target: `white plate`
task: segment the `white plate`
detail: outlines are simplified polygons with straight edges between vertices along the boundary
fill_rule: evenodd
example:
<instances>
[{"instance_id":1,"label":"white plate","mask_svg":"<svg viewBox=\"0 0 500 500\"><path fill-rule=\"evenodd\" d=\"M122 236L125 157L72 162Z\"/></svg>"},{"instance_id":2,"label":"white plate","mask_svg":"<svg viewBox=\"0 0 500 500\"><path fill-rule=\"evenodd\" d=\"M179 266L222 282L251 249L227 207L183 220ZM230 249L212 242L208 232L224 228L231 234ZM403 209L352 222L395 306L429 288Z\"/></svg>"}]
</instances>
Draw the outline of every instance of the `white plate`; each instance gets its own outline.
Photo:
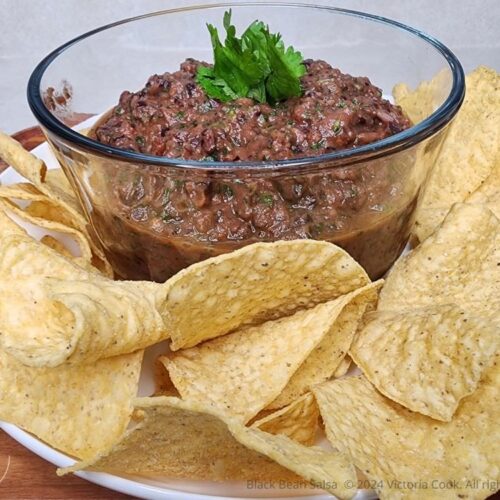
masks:
<instances>
[{"instance_id":1,"label":"white plate","mask_svg":"<svg viewBox=\"0 0 500 500\"><path fill-rule=\"evenodd\" d=\"M76 475L98 485L140 498L151 499L193 500L208 499L213 500L222 499L275 498L295 500L324 500L333 498L323 492L315 494L302 490L280 487L279 482L264 488L250 488L243 482L223 482L176 480L159 476L154 478L128 475L119 476L105 473L78 471ZM14 425L0 421L0 428L22 445L37 455L59 467L64 467L74 464L73 459L56 450ZM152 370L153 362L157 355L165 352L165 345L159 344L147 349L139 384L139 396L150 396L154 389ZM43 143L32 151L45 162L48 168L55 168L59 166L47 143ZM24 227L38 240L47 233L68 244L67 239L59 234L45 231L23 223ZM0 184L10 184L25 180L12 169L7 169L0 177ZM359 490L354 500L370 500L378 498L373 492L366 490ZM81 124L82 128L90 126L96 118L92 118Z\"/></svg>"}]
</instances>

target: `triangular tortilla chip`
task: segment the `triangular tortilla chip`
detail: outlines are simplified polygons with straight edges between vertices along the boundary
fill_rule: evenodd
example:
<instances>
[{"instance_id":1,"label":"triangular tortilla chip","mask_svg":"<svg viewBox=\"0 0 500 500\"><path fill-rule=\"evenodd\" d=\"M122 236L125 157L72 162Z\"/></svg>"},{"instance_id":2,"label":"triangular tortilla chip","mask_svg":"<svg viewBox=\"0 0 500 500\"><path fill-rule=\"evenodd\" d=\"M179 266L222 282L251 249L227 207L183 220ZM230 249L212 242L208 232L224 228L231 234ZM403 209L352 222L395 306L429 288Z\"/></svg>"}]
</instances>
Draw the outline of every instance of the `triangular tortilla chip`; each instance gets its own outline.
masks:
<instances>
[{"instance_id":1,"label":"triangular tortilla chip","mask_svg":"<svg viewBox=\"0 0 500 500\"><path fill-rule=\"evenodd\" d=\"M463 105L450 125L441 150L429 175L422 198L416 213L415 233L420 241L424 241L441 221L453 203L462 202L483 183L500 160L500 149L498 145L500 141L500 75L493 69L481 66L466 76L466 93ZM403 92L399 89L395 92L396 102L413 118L421 118L419 110L425 109L428 114L428 106L434 92L443 87L442 73L430 82L425 82L413 92Z\"/></svg>"},{"instance_id":2,"label":"triangular tortilla chip","mask_svg":"<svg viewBox=\"0 0 500 500\"><path fill-rule=\"evenodd\" d=\"M128 426L133 409L132 401L136 397L142 358L142 352L105 359L89 365L65 366L54 368L36 368L26 367L0 349L0 419L14 424L30 432L54 448L81 459L87 459L94 456L120 439Z\"/></svg>"},{"instance_id":3,"label":"triangular tortilla chip","mask_svg":"<svg viewBox=\"0 0 500 500\"><path fill-rule=\"evenodd\" d=\"M359 323L367 309L372 310L376 307L378 292L384 280L380 280L350 293L350 298L343 308L327 334L305 360L293 375L283 391L266 409L273 409L280 408L295 400L316 384L323 382L332 377L349 350Z\"/></svg>"},{"instance_id":4,"label":"triangular tortilla chip","mask_svg":"<svg viewBox=\"0 0 500 500\"><path fill-rule=\"evenodd\" d=\"M335 325L336 319L351 298L349 294L310 309L298 312L291 316L267 322L257 326L244 328L232 334L208 341L198 346L172 353L162 358L174 385L184 399L201 402L219 411L247 422L279 395L297 369Z\"/></svg>"},{"instance_id":5,"label":"triangular tortilla chip","mask_svg":"<svg viewBox=\"0 0 500 500\"><path fill-rule=\"evenodd\" d=\"M162 314L171 316L172 351L191 347L203 341L229 333L246 324L253 324L293 314L297 310L308 308L336 298L369 283L369 278L363 269L343 250L330 243L310 240L298 240L269 243L257 243L227 254L212 258L189 267L168 280L165 285L165 299Z\"/></svg>"},{"instance_id":6,"label":"triangular tortilla chip","mask_svg":"<svg viewBox=\"0 0 500 500\"><path fill-rule=\"evenodd\" d=\"M332 445L348 454L356 465L369 479L376 489L381 499L403 498L408 500L465 498L472 499L483 499L494 493L498 486L498 478L500 450L500 434L497 422L500 411L500 363L490 369L476 392L463 401L451 422L444 423L406 409L381 395L364 377L349 377L324 383L314 389L328 437Z\"/></svg>"},{"instance_id":7,"label":"triangular tortilla chip","mask_svg":"<svg viewBox=\"0 0 500 500\"><path fill-rule=\"evenodd\" d=\"M368 379L386 396L410 409L443 421L450 421L461 400L475 391L483 374L493 363L500 344L499 329L488 322L474 317L454 305L437 305L399 312L378 311L356 337L350 351L352 358Z\"/></svg>"},{"instance_id":8,"label":"triangular tortilla chip","mask_svg":"<svg viewBox=\"0 0 500 500\"><path fill-rule=\"evenodd\" d=\"M128 433L122 441L95 459L61 470L60 474L88 468L118 472L132 472L140 474L158 472L174 477L205 478L220 480L235 479L256 479L261 480L291 477L294 485L301 485L296 476L284 471L283 467L299 475L316 486L327 490L343 499L351 498L355 491L356 477L354 468L343 454L314 447L305 447L282 435L274 435L255 429L247 428L231 418L225 419L199 404L169 397L139 398L136 404L145 411L144 421ZM272 460L282 466L278 467Z\"/></svg>"},{"instance_id":9,"label":"triangular tortilla chip","mask_svg":"<svg viewBox=\"0 0 500 500\"><path fill-rule=\"evenodd\" d=\"M285 407L272 412L266 412L266 415L254 421L251 426L272 434L282 434L287 436L291 439L307 446L313 445L316 439L316 435L319 425L319 411L314 397L312 393L308 392Z\"/></svg>"},{"instance_id":10,"label":"triangular tortilla chip","mask_svg":"<svg viewBox=\"0 0 500 500\"><path fill-rule=\"evenodd\" d=\"M0 346L17 359L29 367L55 366L65 363L89 363L99 359L132 352L168 338L168 332L156 308L154 293L156 289L151 283L114 282L95 275L83 280L69 280L46 277L35 277L17 280L14 288L10 279L0 281L0 316L2 320L2 334L0 338Z\"/></svg>"}]
</instances>

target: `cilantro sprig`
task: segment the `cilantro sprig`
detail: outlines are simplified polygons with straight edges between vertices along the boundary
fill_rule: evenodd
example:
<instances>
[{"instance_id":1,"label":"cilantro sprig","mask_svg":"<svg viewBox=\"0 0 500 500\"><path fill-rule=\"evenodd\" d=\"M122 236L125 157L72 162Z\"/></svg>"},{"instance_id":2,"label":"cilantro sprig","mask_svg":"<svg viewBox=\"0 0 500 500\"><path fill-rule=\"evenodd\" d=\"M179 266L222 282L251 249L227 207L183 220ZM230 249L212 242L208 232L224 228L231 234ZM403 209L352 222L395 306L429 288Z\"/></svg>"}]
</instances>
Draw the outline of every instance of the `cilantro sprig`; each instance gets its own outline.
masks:
<instances>
[{"instance_id":1,"label":"cilantro sprig","mask_svg":"<svg viewBox=\"0 0 500 500\"><path fill-rule=\"evenodd\" d=\"M227 102L242 97L248 97L262 103L267 102L272 104L288 98L301 95L300 77L304 75L306 71L301 53L290 46L286 48L279 33L271 34L269 28L260 21L255 21L246 29L241 38L236 37L236 29L231 23L231 10L224 13L223 24L227 36L223 45L220 40L217 29L212 24L207 24L214 52L214 67L199 66L196 79L198 83L210 97L223 102Z\"/></svg>"}]
</instances>

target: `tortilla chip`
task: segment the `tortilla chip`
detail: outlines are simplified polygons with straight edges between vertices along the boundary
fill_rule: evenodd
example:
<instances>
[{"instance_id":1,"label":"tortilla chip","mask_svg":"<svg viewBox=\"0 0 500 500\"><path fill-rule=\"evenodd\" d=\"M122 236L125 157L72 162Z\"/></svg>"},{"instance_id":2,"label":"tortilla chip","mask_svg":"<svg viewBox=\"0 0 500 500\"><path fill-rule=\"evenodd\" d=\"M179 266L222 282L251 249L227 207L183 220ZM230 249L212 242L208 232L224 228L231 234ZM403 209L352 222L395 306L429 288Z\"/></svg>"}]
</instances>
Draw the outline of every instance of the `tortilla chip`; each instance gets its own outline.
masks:
<instances>
[{"instance_id":1,"label":"tortilla chip","mask_svg":"<svg viewBox=\"0 0 500 500\"><path fill-rule=\"evenodd\" d=\"M146 416L143 423L127 433L123 441L104 454L94 460L80 463L72 467L60 470L60 474L88 468L113 472L146 474L159 473L174 477L194 479L233 480L290 481L296 488L303 483L296 475L286 471L283 467L328 490L342 498L350 498L355 491L344 486L345 482L355 484L355 471L344 455L337 452L329 452L316 447L305 447L282 435L276 436L254 429L247 428L231 419L225 420L206 412L202 406L175 398L159 397L137 399L137 407L144 409Z\"/></svg>"},{"instance_id":2,"label":"tortilla chip","mask_svg":"<svg viewBox=\"0 0 500 500\"><path fill-rule=\"evenodd\" d=\"M85 279L89 277L90 273L88 269L82 267L73 259L68 258L34 239L18 226L0 210L0 279L5 280L21 278L29 278L35 276L51 276L63 279Z\"/></svg>"},{"instance_id":3,"label":"tortilla chip","mask_svg":"<svg viewBox=\"0 0 500 500\"><path fill-rule=\"evenodd\" d=\"M84 281L41 277L18 279L13 288L11 278L0 282L0 316L2 320L2 334L0 338L0 346L11 355L27 366L42 367L52 367L65 363L89 363L99 359L128 353L144 348L168 337L164 323L156 308L154 284L145 282L113 282L95 275Z\"/></svg>"},{"instance_id":4,"label":"tortilla chip","mask_svg":"<svg viewBox=\"0 0 500 500\"><path fill-rule=\"evenodd\" d=\"M92 252L91 257L92 264L104 275L112 278L114 276L112 268L104 254L102 249L98 243L96 237L92 228L83 216L78 216L74 208L68 210L66 206L62 206L60 201L55 201L47 197L42 200L35 200L26 208L26 212L31 215L37 217L56 223L62 224L80 232L84 235ZM63 173L59 170L48 170L47 175L48 180L52 178L51 173ZM55 178L64 177L64 174L53 177ZM75 198L73 203L78 203ZM67 189L64 186L63 193ZM70 186L66 179L65 183ZM66 198L70 198L70 193Z\"/></svg>"},{"instance_id":5,"label":"tortilla chip","mask_svg":"<svg viewBox=\"0 0 500 500\"><path fill-rule=\"evenodd\" d=\"M120 474L124 473L146 475L163 475L173 478L183 478L193 480L229 481L242 480L285 480L299 484L303 482L299 477L266 457L247 448L234 439L224 422L215 416L189 409L189 406L176 398L157 397L137 399L138 409L144 412L144 416L140 424L128 431L120 442L93 460L58 471L59 474L87 468Z\"/></svg>"},{"instance_id":6,"label":"tortilla chip","mask_svg":"<svg viewBox=\"0 0 500 500\"><path fill-rule=\"evenodd\" d=\"M0 199L0 208L6 211L9 211L22 220L39 227L51 231L55 231L69 236L76 241L80 250L82 258L87 261L90 262L92 258L92 252L87 237L80 231L69 226L43 218L31 215L28 209L24 210L20 208L12 202L4 199Z\"/></svg>"},{"instance_id":7,"label":"tortilla chip","mask_svg":"<svg viewBox=\"0 0 500 500\"><path fill-rule=\"evenodd\" d=\"M75 225L70 213L60 209L62 208L58 204L47 198L39 200L34 200L25 210L29 215L50 221L59 223L74 229Z\"/></svg>"},{"instance_id":8,"label":"tortilla chip","mask_svg":"<svg viewBox=\"0 0 500 500\"><path fill-rule=\"evenodd\" d=\"M47 171L44 182L44 191L49 198L59 200L65 206L71 207L71 209L80 214L83 215L82 209L74 190L69 181L63 169L59 168L51 169Z\"/></svg>"},{"instance_id":9,"label":"tortilla chip","mask_svg":"<svg viewBox=\"0 0 500 500\"><path fill-rule=\"evenodd\" d=\"M418 211L419 218L416 222L413 228L413 233L411 239L412 247L416 247L428 237L432 234L445 218L451 207L432 207L430 208L423 208Z\"/></svg>"},{"instance_id":10,"label":"tortilla chip","mask_svg":"<svg viewBox=\"0 0 500 500\"><path fill-rule=\"evenodd\" d=\"M60 451L82 459L87 459L108 448L122 436L128 425L133 408L132 402L137 392L142 356L142 352L101 360L91 365L81 366L65 366L56 368L33 368L24 366L0 349L0 419L21 427Z\"/></svg>"},{"instance_id":11,"label":"tortilla chip","mask_svg":"<svg viewBox=\"0 0 500 500\"><path fill-rule=\"evenodd\" d=\"M415 233L420 241L425 240L441 220L434 211L444 215L454 202L462 202L484 182L500 159L500 150L498 146L500 139L500 75L492 69L482 66L466 76L466 94L464 104L451 124L439 155L429 176L421 202L416 213ZM396 101L411 116L414 108L422 101L424 110L428 102L428 91L420 88ZM427 84L431 87L439 88L440 84L437 80ZM429 217L435 220L429 224Z\"/></svg>"},{"instance_id":12,"label":"tortilla chip","mask_svg":"<svg viewBox=\"0 0 500 500\"><path fill-rule=\"evenodd\" d=\"M58 253L69 259L74 257L64 244L55 238L49 235L46 235L41 238L40 242L56 251Z\"/></svg>"},{"instance_id":13,"label":"tortilla chip","mask_svg":"<svg viewBox=\"0 0 500 500\"><path fill-rule=\"evenodd\" d=\"M254 244L230 253L209 259L185 269L166 282L165 287L166 298L162 313L170 315L172 336L172 350L191 347L203 341L226 334L246 324L257 323L293 314L298 310L334 299L370 282L366 273L345 251L329 243L309 240L298 240Z\"/></svg>"},{"instance_id":14,"label":"tortilla chip","mask_svg":"<svg viewBox=\"0 0 500 500\"><path fill-rule=\"evenodd\" d=\"M348 377L322 384L314 389L329 441L350 456L355 464L374 484L382 500L387 498L424 499L451 499L462 498L481 499L490 496L498 486L498 478L500 450L500 433L497 422L500 411L500 370L498 362L487 373L476 392L462 401L452 422L442 423L404 408L381 395L364 377Z\"/></svg>"},{"instance_id":15,"label":"tortilla chip","mask_svg":"<svg viewBox=\"0 0 500 500\"><path fill-rule=\"evenodd\" d=\"M351 367L352 361L351 357L347 354L341 362L335 371L333 375L336 378L344 377Z\"/></svg>"},{"instance_id":16,"label":"tortilla chip","mask_svg":"<svg viewBox=\"0 0 500 500\"><path fill-rule=\"evenodd\" d=\"M255 421L251 426L271 434L282 434L287 436L291 439L307 446L311 446L315 443L319 420L319 411L314 397L312 393L308 392L287 406L269 414Z\"/></svg>"},{"instance_id":17,"label":"tortilla chip","mask_svg":"<svg viewBox=\"0 0 500 500\"><path fill-rule=\"evenodd\" d=\"M31 223L50 230L54 230L64 233L68 233L75 238L82 249L83 258L90 262L106 276L112 277L113 273L109 264L105 260L102 250L96 246L89 234L86 222L81 220L75 224L75 216L59 203L41 192L32 184L24 183L0 186L0 198L9 204L4 206L13 207L12 199L32 202L27 207L23 208L23 213L19 212L19 207L16 213ZM72 193L71 187L60 169L47 171L46 176L48 180L59 183L64 191L68 190L68 195L74 198L73 204L77 203L76 199Z\"/></svg>"},{"instance_id":18,"label":"tortilla chip","mask_svg":"<svg viewBox=\"0 0 500 500\"><path fill-rule=\"evenodd\" d=\"M294 373L314 349L334 326L339 313L352 298L349 294L307 310L300 311L291 316L272 321L256 326L243 328L235 333L206 342L198 346L170 354L161 358L165 365L172 381L183 399L200 402L223 413L247 422L278 396L287 384Z\"/></svg>"},{"instance_id":19,"label":"tortilla chip","mask_svg":"<svg viewBox=\"0 0 500 500\"><path fill-rule=\"evenodd\" d=\"M22 145L14 139L0 131L0 157L23 177L32 183L39 191L55 201L59 202L62 207L69 211L74 213L76 219L84 216L72 189L68 188L69 184L63 173L58 169L49 174L44 162L28 151L24 149Z\"/></svg>"},{"instance_id":20,"label":"tortilla chip","mask_svg":"<svg viewBox=\"0 0 500 500\"><path fill-rule=\"evenodd\" d=\"M351 347L350 354L357 365L380 392L409 409L443 421L450 421L461 400L475 391L483 374L494 362L500 339L498 328L467 313L453 305L436 305L403 312L378 312L359 333Z\"/></svg>"},{"instance_id":21,"label":"tortilla chip","mask_svg":"<svg viewBox=\"0 0 500 500\"><path fill-rule=\"evenodd\" d=\"M53 366L67 362L76 363L89 362L102 358L133 352L168 337L164 323L158 312L157 295L161 290L161 285L147 282L114 282L91 272L79 266L74 262L32 238L15 225L0 228L0 316L2 320L2 334L0 338L0 345L20 362L34 367Z\"/></svg>"},{"instance_id":22,"label":"tortilla chip","mask_svg":"<svg viewBox=\"0 0 500 500\"><path fill-rule=\"evenodd\" d=\"M23 235L27 235L26 231L13 221L12 218L7 215L5 208L0 205L0 239L8 235L17 234ZM1 246L0 249L1 252Z\"/></svg>"},{"instance_id":23,"label":"tortilla chip","mask_svg":"<svg viewBox=\"0 0 500 500\"><path fill-rule=\"evenodd\" d=\"M54 216L51 222L59 222L81 232L86 237L94 255L93 261L96 267L107 276L113 277L113 271L100 246L90 233L87 220L84 215L79 202L71 186L62 170L56 169L48 171L44 163L22 147L22 145L4 133L0 132L0 157L10 165L23 177L33 183L34 187L42 194L46 195L59 209L51 212Z\"/></svg>"},{"instance_id":24,"label":"tortilla chip","mask_svg":"<svg viewBox=\"0 0 500 500\"><path fill-rule=\"evenodd\" d=\"M456 204L436 232L410 253L399 259L389 274L380 296L377 313L360 333L351 349L351 355L369 379L383 393L409 408L445 421L450 420L460 400L475 390L484 370L488 367L497 348L500 317L500 222L489 209L480 205Z\"/></svg>"},{"instance_id":25,"label":"tortilla chip","mask_svg":"<svg viewBox=\"0 0 500 500\"><path fill-rule=\"evenodd\" d=\"M490 210L480 205L456 204L436 232L418 247L397 261L390 272L380 295L378 310L397 311L404 309L412 310L418 307L440 304L456 304L466 312L476 316L485 318L500 324L500 265L500 222Z\"/></svg>"},{"instance_id":26,"label":"tortilla chip","mask_svg":"<svg viewBox=\"0 0 500 500\"><path fill-rule=\"evenodd\" d=\"M446 70L442 70L430 81L422 81L414 92L404 83L397 84L393 89L393 96L396 102L405 112L414 124L418 124L437 110L440 105L446 98L451 88L451 77L450 72Z\"/></svg>"},{"instance_id":27,"label":"tortilla chip","mask_svg":"<svg viewBox=\"0 0 500 500\"><path fill-rule=\"evenodd\" d=\"M46 235L41 238L40 242L45 245L54 250L59 254L71 260L84 269L91 273L99 272L98 270L82 257L75 257L71 252L62 242L55 238L49 235Z\"/></svg>"},{"instance_id":28,"label":"tortilla chip","mask_svg":"<svg viewBox=\"0 0 500 500\"><path fill-rule=\"evenodd\" d=\"M357 479L355 469L350 460L345 454L334 451L329 451L316 446L306 447L297 443L284 435L272 435L254 428L248 428L232 420L228 425L230 431L237 440L246 446L265 455L305 478L314 486L325 490L333 494L337 499L351 499L356 492Z\"/></svg>"},{"instance_id":29,"label":"tortilla chip","mask_svg":"<svg viewBox=\"0 0 500 500\"><path fill-rule=\"evenodd\" d=\"M23 148L21 144L8 135L0 131L0 156L7 164L12 166L18 173L35 184L44 182L47 169L44 163L32 154Z\"/></svg>"},{"instance_id":30,"label":"tortilla chip","mask_svg":"<svg viewBox=\"0 0 500 500\"><path fill-rule=\"evenodd\" d=\"M279 396L265 408L270 409L280 408L291 403L305 393L314 385L325 381L332 377L335 371L342 361L350 347L359 323L363 315L367 309L371 310L375 309L378 296L378 291L381 287L383 280L372 283L349 294L349 299L336 319L332 317L333 323L328 332L295 372L286 386Z\"/></svg>"},{"instance_id":31,"label":"tortilla chip","mask_svg":"<svg viewBox=\"0 0 500 500\"><path fill-rule=\"evenodd\" d=\"M63 172L57 169L49 173L43 161L39 159L31 153L24 149L22 145L9 136L0 131L0 157L23 177L31 182L38 191L57 203L64 209L73 215L73 220L78 223L78 227L74 228L80 230L87 225L78 202Z\"/></svg>"},{"instance_id":32,"label":"tortilla chip","mask_svg":"<svg viewBox=\"0 0 500 500\"><path fill-rule=\"evenodd\" d=\"M161 359L161 355L155 359L153 367L153 376L155 387L154 396L164 396L181 397L171 380L167 370Z\"/></svg>"},{"instance_id":33,"label":"tortilla chip","mask_svg":"<svg viewBox=\"0 0 500 500\"><path fill-rule=\"evenodd\" d=\"M35 188L32 184L26 183L16 183L18 184L0 185L0 198L13 199L28 201L42 201L47 198L47 197Z\"/></svg>"},{"instance_id":34,"label":"tortilla chip","mask_svg":"<svg viewBox=\"0 0 500 500\"><path fill-rule=\"evenodd\" d=\"M479 204L485 205L495 214L497 218L500 218L500 159L496 164L490 175L485 180L478 189L471 194L465 201L466 203Z\"/></svg>"}]
</instances>

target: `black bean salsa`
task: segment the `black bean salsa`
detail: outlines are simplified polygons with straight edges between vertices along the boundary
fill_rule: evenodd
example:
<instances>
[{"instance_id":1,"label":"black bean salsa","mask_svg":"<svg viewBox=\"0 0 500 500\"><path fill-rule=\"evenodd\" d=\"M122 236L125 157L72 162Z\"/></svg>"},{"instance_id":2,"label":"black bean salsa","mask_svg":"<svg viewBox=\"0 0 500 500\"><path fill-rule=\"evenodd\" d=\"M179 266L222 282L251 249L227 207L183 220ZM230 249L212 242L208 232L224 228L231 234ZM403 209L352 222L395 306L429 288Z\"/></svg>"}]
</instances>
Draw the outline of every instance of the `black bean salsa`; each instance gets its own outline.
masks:
<instances>
[{"instance_id":1,"label":"black bean salsa","mask_svg":"<svg viewBox=\"0 0 500 500\"><path fill-rule=\"evenodd\" d=\"M126 91L122 93L118 104L95 129L95 136L102 143L122 149L172 158L212 161L247 161L280 160L314 156L371 143L385 138L408 128L411 124L400 108L382 97L381 90L370 83L367 77L354 77L342 73L325 62L308 60L303 63L307 71L301 80L303 95L276 104L260 103L248 98L239 98L230 102L219 102L207 96L205 92L195 81L198 66L207 64L188 59L181 66L179 71L150 77L144 89L134 93Z\"/></svg>"},{"instance_id":2,"label":"black bean salsa","mask_svg":"<svg viewBox=\"0 0 500 500\"><path fill-rule=\"evenodd\" d=\"M121 169L111 180L112 185L106 217L96 214L95 221L110 236L108 250L115 267L127 277L163 280L191 263L258 241L305 238L324 239L343 246L364 266L372 277L379 277L395 259L406 242L409 222L414 202L406 200L404 206L391 202L403 188L384 161L357 168L331 168L313 173L295 169L290 175L254 175L249 168L234 169L226 178L213 174L217 170L181 171L167 167ZM142 91L122 93L118 104L98 121L90 134L101 143L118 148L163 157L210 162L268 161L310 157L372 143L407 129L412 124L401 109L382 97L382 92L365 77L353 77L320 60L302 60L303 73L299 80L301 93L280 101L263 102L246 96L222 100L213 98L199 82L200 69L212 72L212 65L187 58L176 72L151 76ZM380 211L388 213L381 218Z\"/></svg>"}]
</instances>

